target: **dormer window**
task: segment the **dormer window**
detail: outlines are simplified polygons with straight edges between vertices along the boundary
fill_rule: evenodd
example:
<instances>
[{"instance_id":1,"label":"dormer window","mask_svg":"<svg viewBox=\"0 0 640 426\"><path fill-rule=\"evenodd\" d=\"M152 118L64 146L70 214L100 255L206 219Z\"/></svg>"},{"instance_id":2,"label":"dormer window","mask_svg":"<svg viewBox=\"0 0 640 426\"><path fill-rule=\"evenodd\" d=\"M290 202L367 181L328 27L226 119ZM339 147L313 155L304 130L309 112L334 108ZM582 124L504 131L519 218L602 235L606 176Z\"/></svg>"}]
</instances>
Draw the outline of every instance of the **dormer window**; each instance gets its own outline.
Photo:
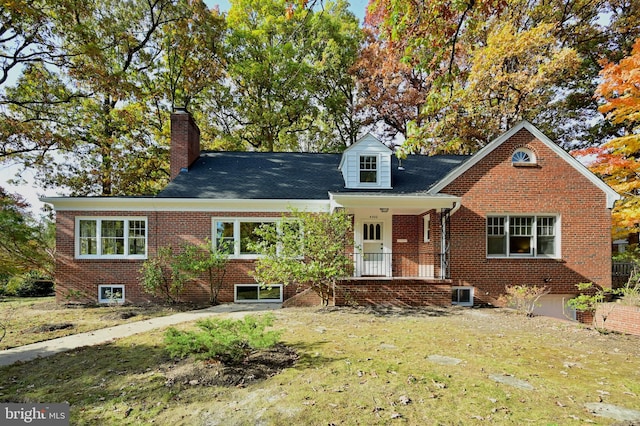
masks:
<instances>
[{"instance_id":1,"label":"dormer window","mask_svg":"<svg viewBox=\"0 0 640 426\"><path fill-rule=\"evenodd\" d=\"M376 189L391 189L391 158L393 154L392 150L383 144L371 134L367 134L360 139L344 151L338 168L342 174L345 184L345 188L369 190Z\"/></svg>"},{"instance_id":2,"label":"dormer window","mask_svg":"<svg viewBox=\"0 0 640 426\"><path fill-rule=\"evenodd\" d=\"M360 183L377 183L377 157L368 155L360 155Z\"/></svg>"}]
</instances>

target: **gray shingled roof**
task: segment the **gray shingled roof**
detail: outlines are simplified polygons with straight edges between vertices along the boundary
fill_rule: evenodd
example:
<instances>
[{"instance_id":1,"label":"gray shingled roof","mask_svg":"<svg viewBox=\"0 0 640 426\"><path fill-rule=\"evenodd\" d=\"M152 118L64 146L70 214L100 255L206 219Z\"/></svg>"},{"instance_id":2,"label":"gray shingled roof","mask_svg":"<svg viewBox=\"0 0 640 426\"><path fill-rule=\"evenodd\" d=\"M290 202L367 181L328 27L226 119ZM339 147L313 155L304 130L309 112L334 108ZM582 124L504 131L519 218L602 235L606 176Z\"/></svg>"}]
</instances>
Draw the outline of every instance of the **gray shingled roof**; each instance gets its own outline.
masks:
<instances>
[{"instance_id":1,"label":"gray shingled roof","mask_svg":"<svg viewBox=\"0 0 640 426\"><path fill-rule=\"evenodd\" d=\"M203 152L187 171L182 172L156 197L163 198L249 199L298 199L327 200L329 192L356 193L361 191L345 189L342 175L338 169L341 154L240 152ZM366 193L381 193L391 195L405 195L423 193L453 169L463 163L469 156L440 155L442 156L410 156L401 162L405 170L398 170L398 160L393 156L392 189L373 191L367 189Z\"/></svg>"}]
</instances>

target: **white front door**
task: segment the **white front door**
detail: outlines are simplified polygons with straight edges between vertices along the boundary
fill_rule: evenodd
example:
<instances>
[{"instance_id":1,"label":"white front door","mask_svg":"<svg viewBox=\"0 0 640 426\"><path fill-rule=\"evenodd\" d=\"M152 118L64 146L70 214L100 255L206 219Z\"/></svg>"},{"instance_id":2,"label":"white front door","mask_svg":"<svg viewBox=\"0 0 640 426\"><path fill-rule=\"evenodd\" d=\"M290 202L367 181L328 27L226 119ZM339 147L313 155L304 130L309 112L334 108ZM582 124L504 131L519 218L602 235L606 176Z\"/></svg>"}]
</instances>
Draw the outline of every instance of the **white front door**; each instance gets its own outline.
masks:
<instances>
[{"instance_id":1,"label":"white front door","mask_svg":"<svg viewBox=\"0 0 640 426\"><path fill-rule=\"evenodd\" d=\"M362 261L362 268L361 275L368 276L390 276L390 262L388 262L390 255L385 254L384 245L384 222L367 221L362 223L362 250L363 254Z\"/></svg>"}]
</instances>

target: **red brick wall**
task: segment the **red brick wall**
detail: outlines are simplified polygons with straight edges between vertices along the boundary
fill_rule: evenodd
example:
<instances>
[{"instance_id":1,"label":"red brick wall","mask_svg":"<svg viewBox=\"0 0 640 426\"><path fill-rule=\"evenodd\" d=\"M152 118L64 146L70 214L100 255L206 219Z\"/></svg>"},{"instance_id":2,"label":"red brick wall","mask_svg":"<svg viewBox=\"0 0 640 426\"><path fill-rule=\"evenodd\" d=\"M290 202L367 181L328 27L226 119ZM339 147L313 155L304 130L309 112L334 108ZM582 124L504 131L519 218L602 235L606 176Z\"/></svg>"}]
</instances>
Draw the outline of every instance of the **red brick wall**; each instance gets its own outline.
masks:
<instances>
[{"instance_id":1,"label":"red brick wall","mask_svg":"<svg viewBox=\"0 0 640 426\"><path fill-rule=\"evenodd\" d=\"M310 288L307 288L299 292L289 295L285 293L285 296L288 296L284 302L282 306L285 307L302 307L317 306L321 306L322 302L322 298L314 291ZM292 286L288 286L289 288Z\"/></svg>"},{"instance_id":2,"label":"red brick wall","mask_svg":"<svg viewBox=\"0 0 640 426\"><path fill-rule=\"evenodd\" d=\"M434 210L422 215L393 215L392 221L393 227L392 231L393 271L393 277L420 277L420 265L433 265L435 278L440 276L440 217ZM425 214L430 214L430 238L428 242L424 242L424 218Z\"/></svg>"},{"instance_id":3,"label":"red brick wall","mask_svg":"<svg viewBox=\"0 0 640 426\"><path fill-rule=\"evenodd\" d=\"M143 291L139 285L140 275L139 271L144 260L109 260L75 259L74 246L75 216L91 216L92 212L72 211L58 211L57 216L57 243L56 288L58 302L63 302L72 300L93 303L97 302L98 284L124 284L126 302L137 303L159 301ZM280 217L281 213L199 212L133 212L109 211L95 213L96 217L116 216L125 217L147 217L149 258L155 256L159 247L170 245L177 249L184 243L200 243L211 237L213 217ZM358 280L344 282L336 299L338 305L354 302L358 304L387 303L399 305L450 305L450 284L443 282L426 282L419 280ZM249 284L255 282L250 273L253 268L253 260L231 259L228 264L222 289L219 294L219 302L232 302L234 298L234 284ZM405 238L409 242L401 250L429 250L432 243L422 243L422 216L395 216L394 221L394 239ZM182 301L205 303L209 300L208 284L204 276L199 281L189 283L181 297ZM285 300L303 292L306 288L291 285L283 288ZM319 305L319 298L311 292L298 301L305 305ZM82 297L68 298L70 289L82 292ZM418 270L410 262L407 271ZM439 222L432 218L432 227Z\"/></svg>"},{"instance_id":4,"label":"red brick wall","mask_svg":"<svg viewBox=\"0 0 640 426\"><path fill-rule=\"evenodd\" d=\"M159 247L170 245L176 250L184 243L201 243L212 236L212 217L281 217L281 213L198 212L134 212L118 211L96 212L70 211L57 211L57 215L56 292L58 302L76 301L96 303L99 285L124 284L126 302L135 303L153 302L158 300L143 291L139 284L140 278L139 272L144 260L121 260L75 259L74 245L75 221L76 216L93 216L146 217L148 229L148 258L155 257ZM234 298L234 284L250 284L256 282L249 273L253 268L253 260L231 259L227 267L223 285L218 297L220 302L232 302ZM188 284L181 298L182 301L202 303L208 302L209 298L208 282L204 274L200 280ZM295 294L296 288L285 288L285 297ZM70 297L70 290L81 292L81 297Z\"/></svg>"},{"instance_id":5,"label":"red brick wall","mask_svg":"<svg viewBox=\"0 0 640 426\"><path fill-rule=\"evenodd\" d=\"M173 179L179 174L182 168L187 168L200 156L200 131L192 117L188 112L184 111L171 113L171 142L170 165L170 178Z\"/></svg>"},{"instance_id":6,"label":"red brick wall","mask_svg":"<svg viewBox=\"0 0 640 426\"><path fill-rule=\"evenodd\" d=\"M596 326L612 331L640 336L640 307L623 305L618 303L605 303L600 305L595 313ZM606 321L602 320L606 317Z\"/></svg>"},{"instance_id":7,"label":"red brick wall","mask_svg":"<svg viewBox=\"0 0 640 426\"><path fill-rule=\"evenodd\" d=\"M142 292L138 285L131 285L138 282L142 261L136 260L107 260L75 259L75 242L74 237L76 216L92 216L92 212L58 211L56 215L57 234L56 239L56 269L55 273L56 289L56 297L59 302L76 301L93 303L97 302L99 285L125 284L125 296L127 301L134 301L138 303L155 301L153 297ZM152 225L152 217L150 212L100 212L100 217L111 216L133 216L140 217L147 216L149 229ZM150 237L149 242L150 247L154 239ZM80 293L79 295L73 294L69 290Z\"/></svg>"},{"instance_id":8,"label":"red brick wall","mask_svg":"<svg viewBox=\"0 0 640 426\"><path fill-rule=\"evenodd\" d=\"M335 306L353 305L373 305L382 304L398 306L451 306L451 285L448 281L402 280L370 280L362 279L341 282L336 288L335 301Z\"/></svg>"},{"instance_id":9,"label":"red brick wall","mask_svg":"<svg viewBox=\"0 0 640 426\"><path fill-rule=\"evenodd\" d=\"M494 303L507 285L526 285L549 286L553 293L577 293L576 284L582 282L593 282L603 287L611 287L610 212L606 207L605 194L554 152L523 129L445 188L441 192L462 197L462 207L451 217L451 273L454 285L475 286L475 303ZM558 214L561 222L561 259L506 259L486 258L486 220L487 214L510 214ZM514 167L510 161L513 150L524 146L535 152L537 163L536 167Z\"/></svg>"}]
</instances>

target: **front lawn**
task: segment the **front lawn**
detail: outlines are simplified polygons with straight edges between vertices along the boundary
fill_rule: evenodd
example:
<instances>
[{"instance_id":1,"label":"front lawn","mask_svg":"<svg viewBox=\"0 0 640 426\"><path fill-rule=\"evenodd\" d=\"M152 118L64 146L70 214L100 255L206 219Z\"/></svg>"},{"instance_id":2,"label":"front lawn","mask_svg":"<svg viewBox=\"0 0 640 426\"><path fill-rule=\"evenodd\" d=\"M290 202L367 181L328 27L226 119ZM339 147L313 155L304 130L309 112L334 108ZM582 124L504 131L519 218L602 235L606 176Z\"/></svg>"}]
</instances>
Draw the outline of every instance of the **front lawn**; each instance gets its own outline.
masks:
<instances>
[{"instance_id":1,"label":"front lawn","mask_svg":"<svg viewBox=\"0 0 640 426\"><path fill-rule=\"evenodd\" d=\"M160 330L92 348L86 348L45 359L0 369L0 401L70 402L72 424L177 424L237 425L252 424L279 425L471 424L564 425L589 423L614 424L617 420L595 416L585 404L604 403L640 411L640 341L638 337L598 333L578 324L540 317L529 319L506 310L446 309L409 309L293 308L276 311L275 327L284 330L282 342L299 353L295 365L267 379L229 386L202 386L208 381L197 378L209 365L168 359ZM193 365L192 376L183 373L177 381L174 369L189 369Z\"/></svg>"},{"instance_id":2,"label":"front lawn","mask_svg":"<svg viewBox=\"0 0 640 426\"><path fill-rule=\"evenodd\" d=\"M55 297L23 298L10 297L12 298L0 298L0 323L7 326L7 333L0 343L0 350L65 336L150 318L176 313L176 308L156 305L136 306L120 306L68 307L64 305L55 303Z\"/></svg>"}]
</instances>

